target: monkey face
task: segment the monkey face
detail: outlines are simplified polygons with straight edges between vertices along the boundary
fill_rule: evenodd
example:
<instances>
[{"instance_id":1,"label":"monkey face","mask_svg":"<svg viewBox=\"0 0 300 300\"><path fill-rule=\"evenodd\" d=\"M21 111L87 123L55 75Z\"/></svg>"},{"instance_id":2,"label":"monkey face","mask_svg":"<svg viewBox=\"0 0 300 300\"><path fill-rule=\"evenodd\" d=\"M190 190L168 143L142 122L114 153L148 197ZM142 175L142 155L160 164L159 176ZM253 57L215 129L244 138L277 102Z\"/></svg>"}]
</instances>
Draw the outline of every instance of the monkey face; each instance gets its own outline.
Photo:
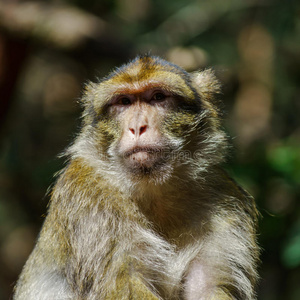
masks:
<instances>
[{"instance_id":1,"label":"monkey face","mask_svg":"<svg viewBox=\"0 0 300 300\"><path fill-rule=\"evenodd\" d=\"M194 152L200 149L199 145L201 141L207 144L208 136L208 130L218 126L216 121L210 121L210 116L216 112L209 99L217 85L210 73L205 76L201 73L195 74L189 74L179 67L156 57L143 56L137 59L113 72L97 84L90 84L83 100L85 107L84 119L87 126L93 128L93 140L105 159L119 168L125 169L134 175L151 176L163 175L168 172L172 172L183 164L188 165L187 161L178 160L178 153L183 150L190 151L190 161ZM201 88L201 82L205 83Z\"/></svg>"},{"instance_id":2,"label":"monkey face","mask_svg":"<svg viewBox=\"0 0 300 300\"><path fill-rule=\"evenodd\" d=\"M135 173L142 172L140 173L149 174L155 170L157 171L167 163L168 159L168 153L172 149L171 144L161 128L166 115L175 107L175 99L169 92L160 88L152 87L146 87L136 91L131 88L130 93L123 93L115 97L110 104L109 113L118 123L121 129L119 139L115 146L114 151L127 168Z\"/></svg>"}]
</instances>

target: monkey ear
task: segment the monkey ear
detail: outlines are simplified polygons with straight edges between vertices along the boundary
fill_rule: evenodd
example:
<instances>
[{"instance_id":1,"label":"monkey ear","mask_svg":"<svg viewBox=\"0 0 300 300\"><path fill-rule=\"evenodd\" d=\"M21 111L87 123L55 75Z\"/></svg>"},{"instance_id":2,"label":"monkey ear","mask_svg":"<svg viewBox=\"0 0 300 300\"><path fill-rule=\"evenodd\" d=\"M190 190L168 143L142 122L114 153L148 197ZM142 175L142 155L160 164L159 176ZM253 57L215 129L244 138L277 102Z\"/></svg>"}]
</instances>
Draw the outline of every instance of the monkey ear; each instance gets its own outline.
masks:
<instances>
[{"instance_id":1,"label":"monkey ear","mask_svg":"<svg viewBox=\"0 0 300 300\"><path fill-rule=\"evenodd\" d=\"M212 69L208 69L203 71L191 73L193 84L197 91L200 95L208 100L211 99L217 94L221 93L221 85L219 81L215 75Z\"/></svg>"}]
</instances>

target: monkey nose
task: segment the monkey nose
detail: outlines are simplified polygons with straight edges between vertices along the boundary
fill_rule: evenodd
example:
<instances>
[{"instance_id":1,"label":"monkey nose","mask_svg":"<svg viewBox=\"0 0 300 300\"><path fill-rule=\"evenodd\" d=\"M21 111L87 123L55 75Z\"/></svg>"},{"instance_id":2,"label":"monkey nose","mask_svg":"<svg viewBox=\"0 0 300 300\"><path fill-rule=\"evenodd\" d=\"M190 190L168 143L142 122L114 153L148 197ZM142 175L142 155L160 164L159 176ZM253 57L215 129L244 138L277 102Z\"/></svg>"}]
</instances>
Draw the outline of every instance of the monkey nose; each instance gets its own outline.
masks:
<instances>
[{"instance_id":1,"label":"monkey nose","mask_svg":"<svg viewBox=\"0 0 300 300\"><path fill-rule=\"evenodd\" d=\"M133 135L140 136L144 133L145 133L147 129L147 125L142 125L142 126L135 128L129 128L130 131Z\"/></svg>"}]
</instances>

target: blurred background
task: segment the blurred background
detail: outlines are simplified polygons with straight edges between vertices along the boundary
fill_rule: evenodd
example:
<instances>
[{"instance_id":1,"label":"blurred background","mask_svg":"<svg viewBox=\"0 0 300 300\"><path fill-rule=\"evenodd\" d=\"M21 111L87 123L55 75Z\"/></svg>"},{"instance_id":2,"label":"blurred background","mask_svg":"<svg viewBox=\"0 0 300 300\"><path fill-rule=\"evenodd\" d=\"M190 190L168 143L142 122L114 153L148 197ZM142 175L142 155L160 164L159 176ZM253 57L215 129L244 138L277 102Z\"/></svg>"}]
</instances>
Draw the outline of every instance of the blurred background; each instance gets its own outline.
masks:
<instances>
[{"instance_id":1,"label":"blurred background","mask_svg":"<svg viewBox=\"0 0 300 300\"><path fill-rule=\"evenodd\" d=\"M260 220L259 241L262 248L261 280L258 290L258 299L269 300L300 300L300 78L300 1L264 0L67 0L30 1L1 0L0 5L0 299L9 299L15 282L27 257L31 251L45 215L48 201L47 190L54 180L53 175L62 168L64 162L58 156L70 143L79 129L81 108L78 103L82 88L87 80L95 81L117 66L126 62L137 54L151 51L155 55L159 55L191 71L212 66L223 85L223 95L224 127L230 136L233 146L229 155L227 168L230 174L255 197L262 216Z\"/></svg>"}]
</instances>

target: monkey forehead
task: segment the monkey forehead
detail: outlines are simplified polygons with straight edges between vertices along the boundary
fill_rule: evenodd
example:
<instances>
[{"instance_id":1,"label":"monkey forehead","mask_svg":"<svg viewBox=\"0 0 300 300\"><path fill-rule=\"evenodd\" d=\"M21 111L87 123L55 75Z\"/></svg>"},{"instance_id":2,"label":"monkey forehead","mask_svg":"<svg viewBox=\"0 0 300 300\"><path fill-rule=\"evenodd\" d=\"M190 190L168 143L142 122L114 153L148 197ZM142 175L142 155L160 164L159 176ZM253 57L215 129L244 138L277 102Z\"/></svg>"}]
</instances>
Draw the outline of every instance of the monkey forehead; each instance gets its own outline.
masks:
<instances>
[{"instance_id":1,"label":"monkey forehead","mask_svg":"<svg viewBox=\"0 0 300 300\"><path fill-rule=\"evenodd\" d=\"M123 72L100 83L97 88L97 92L96 98L100 101L108 101L113 96L120 94L132 94L141 93L151 89L157 89L164 90L173 94L183 97L187 100L195 100L195 92L193 88L188 84L186 80L179 75L168 71L160 70L146 74L146 75L141 72L137 73L130 70L130 72Z\"/></svg>"}]
</instances>

